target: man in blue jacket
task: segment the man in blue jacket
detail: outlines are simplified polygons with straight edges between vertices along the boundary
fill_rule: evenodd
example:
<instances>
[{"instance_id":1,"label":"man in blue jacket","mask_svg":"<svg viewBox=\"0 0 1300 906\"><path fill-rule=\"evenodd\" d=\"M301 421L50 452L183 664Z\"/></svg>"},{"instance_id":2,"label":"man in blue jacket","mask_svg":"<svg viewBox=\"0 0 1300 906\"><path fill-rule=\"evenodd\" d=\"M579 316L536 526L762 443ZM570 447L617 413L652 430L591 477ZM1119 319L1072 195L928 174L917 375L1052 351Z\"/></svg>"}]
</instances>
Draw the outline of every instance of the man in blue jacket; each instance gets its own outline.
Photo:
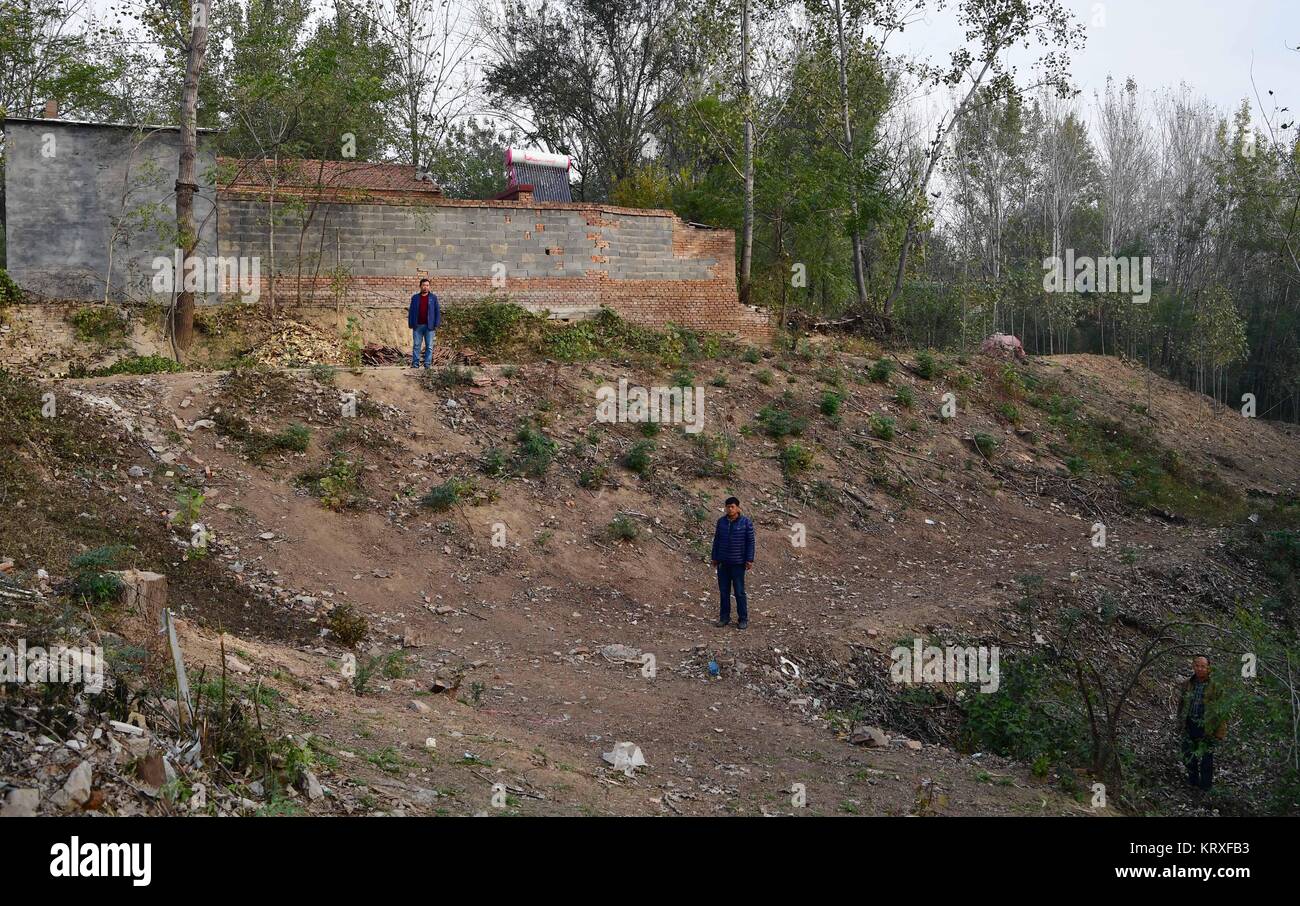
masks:
<instances>
[{"instance_id":1,"label":"man in blue jacket","mask_svg":"<svg viewBox=\"0 0 1300 906\"><path fill-rule=\"evenodd\" d=\"M713 564L717 569L721 601L719 618L715 625L723 628L730 623L730 600L733 589L735 594L739 629L747 629L747 599L745 588L745 572L752 568L755 554L755 531L752 521L741 513L739 500L733 496L725 500L725 514L716 525L711 557Z\"/></svg>"},{"instance_id":2,"label":"man in blue jacket","mask_svg":"<svg viewBox=\"0 0 1300 906\"><path fill-rule=\"evenodd\" d=\"M420 350L423 342L423 368L428 369L432 363L433 345L436 339L436 329L440 326L441 315L438 297L430 291L430 281L426 277L419 282L420 291L411 298L408 316L408 325L413 332L413 344L411 362L411 368L418 368L420 364Z\"/></svg>"}]
</instances>

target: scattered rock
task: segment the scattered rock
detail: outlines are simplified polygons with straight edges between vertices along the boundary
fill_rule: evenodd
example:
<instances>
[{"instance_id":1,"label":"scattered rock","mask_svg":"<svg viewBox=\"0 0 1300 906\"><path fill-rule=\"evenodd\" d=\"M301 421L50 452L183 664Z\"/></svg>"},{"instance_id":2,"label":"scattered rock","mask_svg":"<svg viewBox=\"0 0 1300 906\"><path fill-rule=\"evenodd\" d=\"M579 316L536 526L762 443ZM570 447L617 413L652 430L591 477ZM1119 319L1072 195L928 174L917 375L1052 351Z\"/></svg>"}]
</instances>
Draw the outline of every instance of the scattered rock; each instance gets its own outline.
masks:
<instances>
[{"instance_id":1,"label":"scattered rock","mask_svg":"<svg viewBox=\"0 0 1300 906\"><path fill-rule=\"evenodd\" d=\"M858 725L853 728L850 738L852 744L874 748L887 746L889 741L887 736L880 728L867 725Z\"/></svg>"},{"instance_id":2,"label":"scattered rock","mask_svg":"<svg viewBox=\"0 0 1300 906\"><path fill-rule=\"evenodd\" d=\"M39 789L11 789L5 798L4 805L0 807L0 818L7 817L30 817L35 816L40 798Z\"/></svg>"},{"instance_id":3,"label":"scattered rock","mask_svg":"<svg viewBox=\"0 0 1300 906\"><path fill-rule=\"evenodd\" d=\"M83 760L71 772L62 788L53 795L51 801L60 811L68 811L82 806L90 799L93 776L93 769L90 760Z\"/></svg>"}]
</instances>

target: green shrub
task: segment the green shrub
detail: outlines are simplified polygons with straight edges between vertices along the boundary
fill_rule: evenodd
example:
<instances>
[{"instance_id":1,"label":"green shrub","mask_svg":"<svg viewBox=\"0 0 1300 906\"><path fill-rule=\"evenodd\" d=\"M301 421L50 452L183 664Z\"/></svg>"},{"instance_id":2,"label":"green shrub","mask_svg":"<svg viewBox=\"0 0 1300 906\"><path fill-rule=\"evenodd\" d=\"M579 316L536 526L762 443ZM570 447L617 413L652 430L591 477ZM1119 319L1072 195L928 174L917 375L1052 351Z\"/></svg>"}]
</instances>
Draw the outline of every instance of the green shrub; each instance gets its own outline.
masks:
<instances>
[{"instance_id":1,"label":"green shrub","mask_svg":"<svg viewBox=\"0 0 1300 906\"><path fill-rule=\"evenodd\" d=\"M329 613L326 622L326 626L334 638L342 645L352 649L364 639L368 631L368 622L364 616L356 612L350 603L339 603L334 606Z\"/></svg>"},{"instance_id":2,"label":"green shrub","mask_svg":"<svg viewBox=\"0 0 1300 906\"><path fill-rule=\"evenodd\" d=\"M122 588L122 580L111 571L117 568L123 549L117 546L104 546L87 551L73 558L70 563L71 573L70 591L73 596L78 597L94 605L106 604L116 599Z\"/></svg>"},{"instance_id":3,"label":"green shrub","mask_svg":"<svg viewBox=\"0 0 1300 906\"><path fill-rule=\"evenodd\" d=\"M896 427L893 419L882 415L873 415L869 422L869 427L872 434L876 437L884 441L889 441L893 440L896 434Z\"/></svg>"},{"instance_id":4,"label":"green shrub","mask_svg":"<svg viewBox=\"0 0 1300 906\"><path fill-rule=\"evenodd\" d=\"M4 268L0 267L0 309L21 302L23 294L21 289Z\"/></svg>"},{"instance_id":5,"label":"green shrub","mask_svg":"<svg viewBox=\"0 0 1300 906\"><path fill-rule=\"evenodd\" d=\"M640 423L639 430L642 435L647 438L654 438L660 433L661 427L659 422L651 421L645 421Z\"/></svg>"},{"instance_id":6,"label":"green shrub","mask_svg":"<svg viewBox=\"0 0 1300 906\"><path fill-rule=\"evenodd\" d=\"M1012 424L1019 424L1021 417L1018 409L1012 402L1002 402L997 409L998 413L1003 419Z\"/></svg>"},{"instance_id":7,"label":"green shrub","mask_svg":"<svg viewBox=\"0 0 1300 906\"><path fill-rule=\"evenodd\" d=\"M770 369L763 369L755 374L755 378L761 384L765 386L770 386L773 382L774 378L773 373Z\"/></svg>"},{"instance_id":8,"label":"green shrub","mask_svg":"<svg viewBox=\"0 0 1300 906\"><path fill-rule=\"evenodd\" d=\"M532 477L540 477L546 472L556 453L556 444L543 433L539 427L530 423L524 423L516 434L518 454L517 459L518 465L523 473Z\"/></svg>"},{"instance_id":9,"label":"green shrub","mask_svg":"<svg viewBox=\"0 0 1300 906\"><path fill-rule=\"evenodd\" d=\"M911 388L905 385L901 385L897 390L894 397L895 402L903 408L911 410L915 405L915 395Z\"/></svg>"},{"instance_id":10,"label":"green shrub","mask_svg":"<svg viewBox=\"0 0 1300 906\"><path fill-rule=\"evenodd\" d=\"M652 458L655 448L653 441L643 440L633 445L623 459L623 464L630 470L643 477L647 476L652 470Z\"/></svg>"},{"instance_id":11,"label":"green shrub","mask_svg":"<svg viewBox=\"0 0 1300 906\"><path fill-rule=\"evenodd\" d=\"M812 451L795 442L789 444L782 449L780 455L780 460L783 473L788 477L804 473L811 467L814 456Z\"/></svg>"},{"instance_id":12,"label":"green shrub","mask_svg":"<svg viewBox=\"0 0 1300 906\"><path fill-rule=\"evenodd\" d=\"M807 426L806 419L796 416L781 408L770 406L766 406L758 412L757 421L766 434L774 438L780 438L793 435L801 435Z\"/></svg>"},{"instance_id":13,"label":"green shrub","mask_svg":"<svg viewBox=\"0 0 1300 906\"><path fill-rule=\"evenodd\" d=\"M757 364L761 358L759 350L753 346L748 346L744 351L741 356L742 361L752 364Z\"/></svg>"},{"instance_id":14,"label":"green shrub","mask_svg":"<svg viewBox=\"0 0 1300 906\"><path fill-rule=\"evenodd\" d=\"M674 372L670 380L670 387L681 387L690 388L694 386L696 381L696 376L690 369L682 368Z\"/></svg>"},{"instance_id":15,"label":"green shrub","mask_svg":"<svg viewBox=\"0 0 1300 906\"><path fill-rule=\"evenodd\" d=\"M508 457L504 451L496 447L491 447L485 453L479 464L481 470L486 476L498 478L504 477L509 469Z\"/></svg>"},{"instance_id":16,"label":"green shrub","mask_svg":"<svg viewBox=\"0 0 1300 906\"><path fill-rule=\"evenodd\" d=\"M934 355L927 350L920 350L916 356L916 373L925 380L932 380L941 373L941 369Z\"/></svg>"},{"instance_id":17,"label":"green shrub","mask_svg":"<svg viewBox=\"0 0 1300 906\"><path fill-rule=\"evenodd\" d=\"M618 515L609 524L608 531L609 537L615 541L636 541L639 536L639 528L636 522L628 516Z\"/></svg>"},{"instance_id":18,"label":"green shrub","mask_svg":"<svg viewBox=\"0 0 1300 906\"><path fill-rule=\"evenodd\" d=\"M873 364L869 372L868 377L872 382L888 384L894 369L893 363L888 359L882 356Z\"/></svg>"},{"instance_id":19,"label":"green shrub","mask_svg":"<svg viewBox=\"0 0 1300 906\"><path fill-rule=\"evenodd\" d=\"M1030 657L1008 658L1002 662L999 686L996 692L966 695L960 701L962 716L960 736L966 750L987 752L1033 764L1049 765L1059 760L1082 760L1086 753L1087 731L1075 715L1083 708L1063 708L1049 704L1065 699L1077 706L1078 695L1071 683L1055 675L1040 655Z\"/></svg>"},{"instance_id":20,"label":"green shrub","mask_svg":"<svg viewBox=\"0 0 1300 906\"><path fill-rule=\"evenodd\" d=\"M474 491L473 484L469 481L452 478L431 489L420 501L422 505L436 512L446 512Z\"/></svg>"},{"instance_id":21,"label":"green shrub","mask_svg":"<svg viewBox=\"0 0 1300 906\"><path fill-rule=\"evenodd\" d=\"M581 487L588 489L593 489L598 488L603 485L608 471L604 465L597 465L588 469L581 471L578 477L578 482Z\"/></svg>"},{"instance_id":22,"label":"green shrub","mask_svg":"<svg viewBox=\"0 0 1300 906\"><path fill-rule=\"evenodd\" d=\"M707 435L701 432L693 435L693 442L697 448L696 471L700 477L731 478L735 473L735 465L731 458L734 447L734 439L726 434Z\"/></svg>"},{"instance_id":23,"label":"green shrub","mask_svg":"<svg viewBox=\"0 0 1300 906\"><path fill-rule=\"evenodd\" d=\"M70 320L74 328L74 334L78 340L106 344L120 340L125 336L125 323L115 308L106 306L85 306L72 313Z\"/></svg>"},{"instance_id":24,"label":"green shrub","mask_svg":"<svg viewBox=\"0 0 1300 906\"><path fill-rule=\"evenodd\" d=\"M474 374L471 370L452 365L448 365L435 371L431 370L427 379L428 385L433 388L442 389L449 389L462 386L471 386L474 382Z\"/></svg>"},{"instance_id":25,"label":"green shrub","mask_svg":"<svg viewBox=\"0 0 1300 906\"><path fill-rule=\"evenodd\" d=\"M360 486L359 471L356 464L342 456L334 456L325 475L320 478L317 484L317 492L323 506L331 510L340 511L354 507L360 500Z\"/></svg>"},{"instance_id":26,"label":"green shrub","mask_svg":"<svg viewBox=\"0 0 1300 906\"><path fill-rule=\"evenodd\" d=\"M293 423L270 438L270 444L273 449L286 450L294 452L303 452L307 450L311 436L310 429L299 423Z\"/></svg>"},{"instance_id":27,"label":"green shrub","mask_svg":"<svg viewBox=\"0 0 1300 906\"><path fill-rule=\"evenodd\" d=\"M974 436L974 444L978 451L986 458L991 458L999 445L998 439L986 433L976 433Z\"/></svg>"},{"instance_id":28,"label":"green shrub","mask_svg":"<svg viewBox=\"0 0 1300 906\"><path fill-rule=\"evenodd\" d=\"M844 400L844 395L838 391L830 390L822 392L819 409L822 414L830 418L834 418L838 415Z\"/></svg>"},{"instance_id":29,"label":"green shrub","mask_svg":"<svg viewBox=\"0 0 1300 906\"><path fill-rule=\"evenodd\" d=\"M184 371L184 366L169 358L157 355L139 356L132 355L124 357L108 366L87 371L75 367L70 370L72 377L100 377L124 374L133 375L143 375L161 373L175 373Z\"/></svg>"}]
</instances>

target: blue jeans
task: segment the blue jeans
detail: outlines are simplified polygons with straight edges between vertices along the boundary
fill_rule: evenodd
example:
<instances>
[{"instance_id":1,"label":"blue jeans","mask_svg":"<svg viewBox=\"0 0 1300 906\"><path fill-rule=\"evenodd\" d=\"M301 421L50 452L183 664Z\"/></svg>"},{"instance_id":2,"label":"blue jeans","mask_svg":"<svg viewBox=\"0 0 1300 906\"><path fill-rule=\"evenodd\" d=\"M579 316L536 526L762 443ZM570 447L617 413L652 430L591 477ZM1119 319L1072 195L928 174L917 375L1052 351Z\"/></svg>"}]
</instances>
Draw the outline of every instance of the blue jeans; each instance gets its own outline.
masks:
<instances>
[{"instance_id":1,"label":"blue jeans","mask_svg":"<svg viewBox=\"0 0 1300 906\"><path fill-rule=\"evenodd\" d=\"M421 356L420 352L423 341L423 367L430 367L432 360L433 347L436 337L436 333L432 328L423 325L413 328L413 344L411 360L411 367L417 367L420 363Z\"/></svg>"},{"instance_id":2,"label":"blue jeans","mask_svg":"<svg viewBox=\"0 0 1300 906\"><path fill-rule=\"evenodd\" d=\"M746 568L744 564L729 564L723 563L718 566L718 580L721 600L720 607L720 619L724 621L729 620L731 611L730 600L733 589L735 594L738 619L743 622L747 622L747 597L745 589L745 578Z\"/></svg>"}]
</instances>

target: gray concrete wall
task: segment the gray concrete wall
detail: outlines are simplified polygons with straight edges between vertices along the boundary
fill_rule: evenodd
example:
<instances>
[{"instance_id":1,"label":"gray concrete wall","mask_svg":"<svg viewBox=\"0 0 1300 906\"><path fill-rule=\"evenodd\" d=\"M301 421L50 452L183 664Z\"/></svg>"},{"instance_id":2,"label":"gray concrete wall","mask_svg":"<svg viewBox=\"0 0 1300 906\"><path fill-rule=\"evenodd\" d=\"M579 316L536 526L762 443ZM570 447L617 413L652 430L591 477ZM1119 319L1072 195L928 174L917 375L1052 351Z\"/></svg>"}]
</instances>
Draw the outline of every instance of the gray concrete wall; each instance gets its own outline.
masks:
<instances>
[{"instance_id":1,"label":"gray concrete wall","mask_svg":"<svg viewBox=\"0 0 1300 906\"><path fill-rule=\"evenodd\" d=\"M174 256L174 186L178 170L179 134L176 130L144 130L52 120L10 120L5 121L5 195L8 273L21 287L41 296L60 299L103 300L107 281L110 301L144 301L152 296L153 258ZM200 226L199 255L215 254L217 228L213 186L215 161L209 134L200 133L196 181L202 186L195 200L195 217Z\"/></svg>"}]
</instances>

